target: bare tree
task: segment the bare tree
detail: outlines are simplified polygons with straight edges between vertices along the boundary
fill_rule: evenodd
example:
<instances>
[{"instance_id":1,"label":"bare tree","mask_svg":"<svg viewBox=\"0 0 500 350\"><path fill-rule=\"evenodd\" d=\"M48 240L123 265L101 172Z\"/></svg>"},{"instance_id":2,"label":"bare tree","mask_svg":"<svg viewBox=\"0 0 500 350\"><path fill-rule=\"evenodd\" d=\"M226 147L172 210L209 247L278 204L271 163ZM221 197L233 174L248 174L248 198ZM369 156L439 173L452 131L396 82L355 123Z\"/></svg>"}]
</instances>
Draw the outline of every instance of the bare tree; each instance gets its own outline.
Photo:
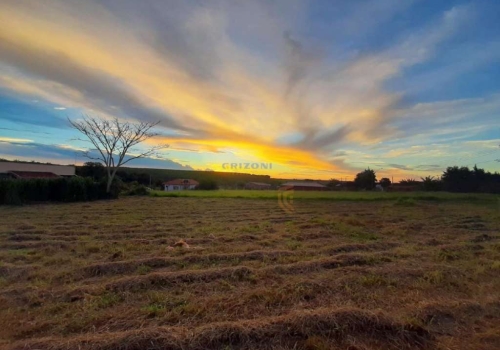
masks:
<instances>
[{"instance_id":1,"label":"bare tree","mask_svg":"<svg viewBox=\"0 0 500 350\"><path fill-rule=\"evenodd\" d=\"M107 185L106 190L109 194L111 186L113 180L119 167L135 159L142 158L153 155L159 150L169 147L163 144L150 147L145 150L134 150L134 146L159 135L151 130L160 122L151 123L145 122L138 123L122 122L115 118L111 120L84 115L82 119L74 120L68 119L72 127L82 133L88 140L82 139L85 141L89 141L96 149L89 149L83 153L86 158L103 162L106 169L107 177ZM92 151L97 151L95 156Z\"/></svg>"}]
</instances>

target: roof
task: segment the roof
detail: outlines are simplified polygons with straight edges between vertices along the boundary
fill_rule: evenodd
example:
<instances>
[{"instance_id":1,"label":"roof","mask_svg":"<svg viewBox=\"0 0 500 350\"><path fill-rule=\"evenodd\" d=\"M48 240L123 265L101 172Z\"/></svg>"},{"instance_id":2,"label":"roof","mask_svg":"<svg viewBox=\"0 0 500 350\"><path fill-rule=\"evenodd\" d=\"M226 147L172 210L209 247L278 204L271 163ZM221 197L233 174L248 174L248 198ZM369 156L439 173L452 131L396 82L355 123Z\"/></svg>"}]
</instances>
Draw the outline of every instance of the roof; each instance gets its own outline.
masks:
<instances>
[{"instance_id":1,"label":"roof","mask_svg":"<svg viewBox=\"0 0 500 350\"><path fill-rule=\"evenodd\" d=\"M50 164L28 163L10 162L6 162L0 161L0 173L15 172L33 172L52 173L61 176L75 176L75 166L56 165Z\"/></svg>"},{"instance_id":2,"label":"roof","mask_svg":"<svg viewBox=\"0 0 500 350\"><path fill-rule=\"evenodd\" d=\"M250 182L246 184L250 184L262 186L271 186L271 184L258 182Z\"/></svg>"},{"instance_id":3,"label":"roof","mask_svg":"<svg viewBox=\"0 0 500 350\"><path fill-rule=\"evenodd\" d=\"M327 187L323 185L316 182L288 182L281 185L282 186L286 186L290 187L291 186L295 186L300 187L298 186L305 187L322 187L320 188Z\"/></svg>"},{"instance_id":4,"label":"roof","mask_svg":"<svg viewBox=\"0 0 500 350\"><path fill-rule=\"evenodd\" d=\"M177 179L169 181L163 183L163 185L199 185L199 182L196 181L192 179Z\"/></svg>"},{"instance_id":5,"label":"roof","mask_svg":"<svg viewBox=\"0 0 500 350\"><path fill-rule=\"evenodd\" d=\"M60 176L50 172L41 172L21 171L9 171L8 173L13 175L17 178L24 179L45 178L59 178Z\"/></svg>"}]
</instances>

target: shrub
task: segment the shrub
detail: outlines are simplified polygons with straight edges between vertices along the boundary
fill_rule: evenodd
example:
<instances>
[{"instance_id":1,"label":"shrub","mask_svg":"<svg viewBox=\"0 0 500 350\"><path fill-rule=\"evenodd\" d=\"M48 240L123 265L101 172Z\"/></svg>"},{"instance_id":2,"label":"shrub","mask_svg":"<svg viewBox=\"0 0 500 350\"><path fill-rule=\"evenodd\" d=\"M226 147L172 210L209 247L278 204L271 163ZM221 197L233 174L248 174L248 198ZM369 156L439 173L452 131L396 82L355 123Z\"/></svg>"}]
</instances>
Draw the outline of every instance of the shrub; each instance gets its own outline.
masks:
<instances>
[{"instance_id":1,"label":"shrub","mask_svg":"<svg viewBox=\"0 0 500 350\"><path fill-rule=\"evenodd\" d=\"M84 179L80 177L75 177L77 178L72 178L68 183L67 194L66 201L72 202L79 201L86 201L87 199L87 191L86 184Z\"/></svg>"},{"instance_id":2,"label":"shrub","mask_svg":"<svg viewBox=\"0 0 500 350\"><path fill-rule=\"evenodd\" d=\"M20 194L19 188L17 188L17 187L12 185L7 187L6 192L4 199L5 204L10 205L20 205L23 203Z\"/></svg>"},{"instance_id":3,"label":"shrub","mask_svg":"<svg viewBox=\"0 0 500 350\"><path fill-rule=\"evenodd\" d=\"M147 187L143 185L137 185L125 192L125 195L132 196L145 196L149 194L149 191Z\"/></svg>"},{"instance_id":4,"label":"shrub","mask_svg":"<svg viewBox=\"0 0 500 350\"><path fill-rule=\"evenodd\" d=\"M119 183L114 183L111 189L111 193L106 193L106 182L97 183L91 178L72 177L70 178L44 179L31 179L27 180L11 179L0 180L0 204L15 205L20 205L25 203L46 201L65 202L89 201L100 199L117 198L119 191Z\"/></svg>"},{"instance_id":5,"label":"shrub","mask_svg":"<svg viewBox=\"0 0 500 350\"><path fill-rule=\"evenodd\" d=\"M47 181L43 179L35 179L37 180L33 180L33 187L31 195L39 201L45 201L49 200L49 186Z\"/></svg>"},{"instance_id":6,"label":"shrub","mask_svg":"<svg viewBox=\"0 0 500 350\"><path fill-rule=\"evenodd\" d=\"M381 186L385 189L389 187L392 183L390 179L388 178L382 178L379 183L380 183Z\"/></svg>"},{"instance_id":7,"label":"shrub","mask_svg":"<svg viewBox=\"0 0 500 350\"><path fill-rule=\"evenodd\" d=\"M213 180L202 180L197 187L197 189L202 190L217 190L218 188L218 187L217 183Z\"/></svg>"},{"instance_id":8,"label":"shrub","mask_svg":"<svg viewBox=\"0 0 500 350\"><path fill-rule=\"evenodd\" d=\"M63 178L59 178L61 179L48 180L49 190L49 200L52 201L64 201L64 199L68 197L68 180ZM30 180L25 181L21 180L20 182L25 182L29 184ZM32 198L29 199L33 200Z\"/></svg>"},{"instance_id":9,"label":"shrub","mask_svg":"<svg viewBox=\"0 0 500 350\"><path fill-rule=\"evenodd\" d=\"M86 184L85 185L85 186L87 190L87 200L90 201L96 200L101 198L101 193L103 190L105 194L105 186L102 190L100 183L95 182L92 178L85 178L84 180Z\"/></svg>"},{"instance_id":10,"label":"shrub","mask_svg":"<svg viewBox=\"0 0 500 350\"><path fill-rule=\"evenodd\" d=\"M437 179L436 178L435 180L433 176L428 176L424 178L420 178L422 179L422 189L425 191L441 191L443 187L443 185L441 181Z\"/></svg>"}]
</instances>

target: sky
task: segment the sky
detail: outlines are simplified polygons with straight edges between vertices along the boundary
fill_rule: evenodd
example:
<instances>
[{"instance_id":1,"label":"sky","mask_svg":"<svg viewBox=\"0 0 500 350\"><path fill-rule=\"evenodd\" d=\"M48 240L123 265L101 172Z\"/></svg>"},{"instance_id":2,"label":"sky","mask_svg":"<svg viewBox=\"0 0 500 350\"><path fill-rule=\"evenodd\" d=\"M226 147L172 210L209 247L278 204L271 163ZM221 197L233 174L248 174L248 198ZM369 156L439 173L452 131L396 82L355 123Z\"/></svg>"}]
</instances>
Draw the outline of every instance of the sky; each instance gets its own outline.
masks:
<instances>
[{"instance_id":1,"label":"sky","mask_svg":"<svg viewBox=\"0 0 500 350\"><path fill-rule=\"evenodd\" d=\"M78 120L87 115L102 118L117 118L125 122L161 122L155 129L159 134L134 152L159 144L170 145L155 157L129 162L129 166L144 167L229 171L227 164L258 164L249 172L282 178L353 179L356 173L367 168L374 169L379 177L398 179L440 175L447 166L478 166L490 171L500 170L500 0L455 1L439 0L308 0L85 0L0 0L0 158L43 161L64 164L80 164L86 161L82 152L90 147L69 124L67 119Z\"/></svg>"}]
</instances>

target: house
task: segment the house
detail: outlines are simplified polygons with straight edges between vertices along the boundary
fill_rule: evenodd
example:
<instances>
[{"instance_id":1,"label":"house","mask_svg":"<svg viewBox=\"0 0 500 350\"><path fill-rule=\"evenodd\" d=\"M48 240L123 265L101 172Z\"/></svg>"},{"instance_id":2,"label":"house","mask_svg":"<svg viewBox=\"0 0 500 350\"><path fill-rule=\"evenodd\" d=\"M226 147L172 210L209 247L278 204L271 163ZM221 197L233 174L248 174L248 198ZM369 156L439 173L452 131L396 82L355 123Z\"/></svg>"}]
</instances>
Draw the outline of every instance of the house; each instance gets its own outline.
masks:
<instances>
[{"instance_id":1,"label":"house","mask_svg":"<svg viewBox=\"0 0 500 350\"><path fill-rule=\"evenodd\" d=\"M173 191L188 190L192 190L196 188L199 184L200 183L192 179L176 179L166 182L163 183L164 189L164 191Z\"/></svg>"},{"instance_id":2,"label":"house","mask_svg":"<svg viewBox=\"0 0 500 350\"><path fill-rule=\"evenodd\" d=\"M35 178L54 178L75 176L75 166L68 166L48 164L13 162L0 162L0 178L30 179Z\"/></svg>"},{"instance_id":3,"label":"house","mask_svg":"<svg viewBox=\"0 0 500 350\"><path fill-rule=\"evenodd\" d=\"M325 186L316 182L304 181L301 182L295 181L291 182L289 182L282 184L279 188L279 190L289 190L310 191L327 191L328 187Z\"/></svg>"},{"instance_id":4,"label":"house","mask_svg":"<svg viewBox=\"0 0 500 350\"><path fill-rule=\"evenodd\" d=\"M271 189L271 185L266 183L256 182L249 182L247 183L246 183L244 188L248 190L267 190Z\"/></svg>"}]
</instances>

